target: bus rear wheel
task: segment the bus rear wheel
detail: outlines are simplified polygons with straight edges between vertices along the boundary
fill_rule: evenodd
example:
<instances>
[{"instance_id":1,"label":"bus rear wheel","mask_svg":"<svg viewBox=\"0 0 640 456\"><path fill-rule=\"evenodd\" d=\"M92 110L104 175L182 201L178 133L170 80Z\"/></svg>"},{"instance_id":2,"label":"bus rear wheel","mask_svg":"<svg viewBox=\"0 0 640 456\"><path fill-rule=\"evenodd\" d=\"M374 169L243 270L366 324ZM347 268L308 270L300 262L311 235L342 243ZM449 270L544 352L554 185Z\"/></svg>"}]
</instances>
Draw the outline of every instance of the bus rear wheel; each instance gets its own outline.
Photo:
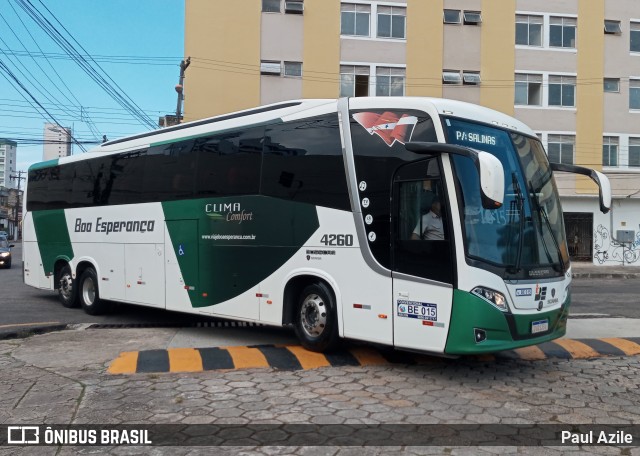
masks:
<instances>
[{"instance_id":1,"label":"bus rear wheel","mask_svg":"<svg viewBox=\"0 0 640 456\"><path fill-rule=\"evenodd\" d=\"M336 307L333 295L327 286L323 283L315 283L304 288L300 296L294 319L295 332L303 347L310 351L321 352L329 351L335 348L338 342L338 327Z\"/></svg>"},{"instance_id":2,"label":"bus rear wheel","mask_svg":"<svg viewBox=\"0 0 640 456\"><path fill-rule=\"evenodd\" d=\"M59 299L63 306L67 308L73 308L78 307L76 284L73 278L71 268L66 264L60 271L58 275L58 293Z\"/></svg>"},{"instance_id":3,"label":"bus rear wheel","mask_svg":"<svg viewBox=\"0 0 640 456\"><path fill-rule=\"evenodd\" d=\"M96 271L92 268L87 268L82 274L78 282L78 294L83 310L90 315L100 315L106 313L109 309L108 303L100 299L99 294L99 290Z\"/></svg>"}]
</instances>

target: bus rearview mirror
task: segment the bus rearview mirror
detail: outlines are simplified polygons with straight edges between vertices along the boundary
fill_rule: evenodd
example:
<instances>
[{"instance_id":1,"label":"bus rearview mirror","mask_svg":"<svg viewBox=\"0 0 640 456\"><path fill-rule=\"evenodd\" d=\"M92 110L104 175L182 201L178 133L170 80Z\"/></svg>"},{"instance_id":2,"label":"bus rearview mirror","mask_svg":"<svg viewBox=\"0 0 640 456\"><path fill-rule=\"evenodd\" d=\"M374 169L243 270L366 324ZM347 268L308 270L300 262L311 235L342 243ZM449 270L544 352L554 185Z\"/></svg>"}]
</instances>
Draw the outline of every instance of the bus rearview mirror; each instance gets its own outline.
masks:
<instances>
[{"instance_id":1,"label":"bus rearview mirror","mask_svg":"<svg viewBox=\"0 0 640 456\"><path fill-rule=\"evenodd\" d=\"M467 157L473 161L477 170L479 177L480 188L479 190L483 208L488 209L497 209L502 206L504 198L504 170L502 164L498 158L489 153L480 151L466 147L450 144L423 142L410 142L405 145L406 149L415 153L424 154L432 154L436 155L445 153Z\"/></svg>"}]
</instances>

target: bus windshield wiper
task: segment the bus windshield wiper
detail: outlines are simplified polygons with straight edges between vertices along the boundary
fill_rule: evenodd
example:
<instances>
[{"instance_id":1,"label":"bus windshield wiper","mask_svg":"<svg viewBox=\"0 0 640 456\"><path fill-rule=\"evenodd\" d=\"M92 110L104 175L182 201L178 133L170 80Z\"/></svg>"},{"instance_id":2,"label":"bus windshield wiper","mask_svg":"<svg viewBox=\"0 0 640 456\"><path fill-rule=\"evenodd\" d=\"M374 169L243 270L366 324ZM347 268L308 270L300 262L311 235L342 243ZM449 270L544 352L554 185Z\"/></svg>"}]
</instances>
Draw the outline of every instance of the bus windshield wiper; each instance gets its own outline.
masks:
<instances>
[{"instance_id":1,"label":"bus windshield wiper","mask_svg":"<svg viewBox=\"0 0 640 456\"><path fill-rule=\"evenodd\" d=\"M517 201L517 206L519 221L519 226L518 247L515 264L511 266L506 271L511 274L516 274L521 270L520 266L524 240L524 198L515 171L512 174L512 184Z\"/></svg>"},{"instance_id":2,"label":"bus windshield wiper","mask_svg":"<svg viewBox=\"0 0 640 456\"><path fill-rule=\"evenodd\" d=\"M553 228L549 220L545 209L540 204L538 200L538 193L535 191L531 181L529 181L529 190L532 195L532 200L536 210L540 215L540 219L544 220L557 252L561 271L565 271L565 266L564 262L558 241L554 233ZM542 226L540 226L540 234L543 246L548 259L554 266L554 270L556 264L553 260L545 242Z\"/></svg>"}]
</instances>

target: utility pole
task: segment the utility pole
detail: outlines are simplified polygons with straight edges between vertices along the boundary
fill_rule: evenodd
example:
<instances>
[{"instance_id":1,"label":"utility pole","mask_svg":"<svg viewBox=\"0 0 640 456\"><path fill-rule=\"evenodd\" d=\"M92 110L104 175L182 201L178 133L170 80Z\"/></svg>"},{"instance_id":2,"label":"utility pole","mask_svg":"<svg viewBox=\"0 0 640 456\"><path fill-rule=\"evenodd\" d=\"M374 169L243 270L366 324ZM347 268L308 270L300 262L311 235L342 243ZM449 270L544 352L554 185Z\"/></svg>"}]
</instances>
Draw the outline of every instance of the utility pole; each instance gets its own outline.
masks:
<instances>
[{"instance_id":1,"label":"utility pole","mask_svg":"<svg viewBox=\"0 0 640 456\"><path fill-rule=\"evenodd\" d=\"M182 109L183 97L184 99L183 92L183 86L185 71L190 64L190 56L186 60L182 60L180 66L180 72L179 83L175 87L175 89L178 94L177 106L176 111L176 122L180 123L182 112L181 114Z\"/></svg>"},{"instance_id":2,"label":"utility pole","mask_svg":"<svg viewBox=\"0 0 640 456\"><path fill-rule=\"evenodd\" d=\"M14 208L14 240L17 241L19 236L19 230L18 211L21 200L20 196L20 192L21 180L27 179L21 175L26 174L26 172L24 171L18 171L16 175L10 175L10 179L18 181L16 200Z\"/></svg>"}]
</instances>

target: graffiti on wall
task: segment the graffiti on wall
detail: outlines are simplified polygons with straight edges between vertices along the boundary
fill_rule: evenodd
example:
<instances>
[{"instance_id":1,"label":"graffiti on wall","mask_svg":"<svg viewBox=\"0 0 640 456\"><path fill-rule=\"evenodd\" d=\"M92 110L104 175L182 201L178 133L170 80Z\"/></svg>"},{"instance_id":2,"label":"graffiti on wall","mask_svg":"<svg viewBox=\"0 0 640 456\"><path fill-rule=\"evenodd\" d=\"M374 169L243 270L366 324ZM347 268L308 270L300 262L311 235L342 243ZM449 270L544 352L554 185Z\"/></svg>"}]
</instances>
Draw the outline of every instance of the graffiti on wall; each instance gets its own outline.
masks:
<instances>
[{"instance_id":1,"label":"graffiti on wall","mask_svg":"<svg viewBox=\"0 0 640 456\"><path fill-rule=\"evenodd\" d=\"M600 224L594 232L594 259L600 264L607 262L623 263L628 264L636 263L640 257L640 232L637 233L634 242L630 244L622 244L614 240L611 236L607 228Z\"/></svg>"}]
</instances>

